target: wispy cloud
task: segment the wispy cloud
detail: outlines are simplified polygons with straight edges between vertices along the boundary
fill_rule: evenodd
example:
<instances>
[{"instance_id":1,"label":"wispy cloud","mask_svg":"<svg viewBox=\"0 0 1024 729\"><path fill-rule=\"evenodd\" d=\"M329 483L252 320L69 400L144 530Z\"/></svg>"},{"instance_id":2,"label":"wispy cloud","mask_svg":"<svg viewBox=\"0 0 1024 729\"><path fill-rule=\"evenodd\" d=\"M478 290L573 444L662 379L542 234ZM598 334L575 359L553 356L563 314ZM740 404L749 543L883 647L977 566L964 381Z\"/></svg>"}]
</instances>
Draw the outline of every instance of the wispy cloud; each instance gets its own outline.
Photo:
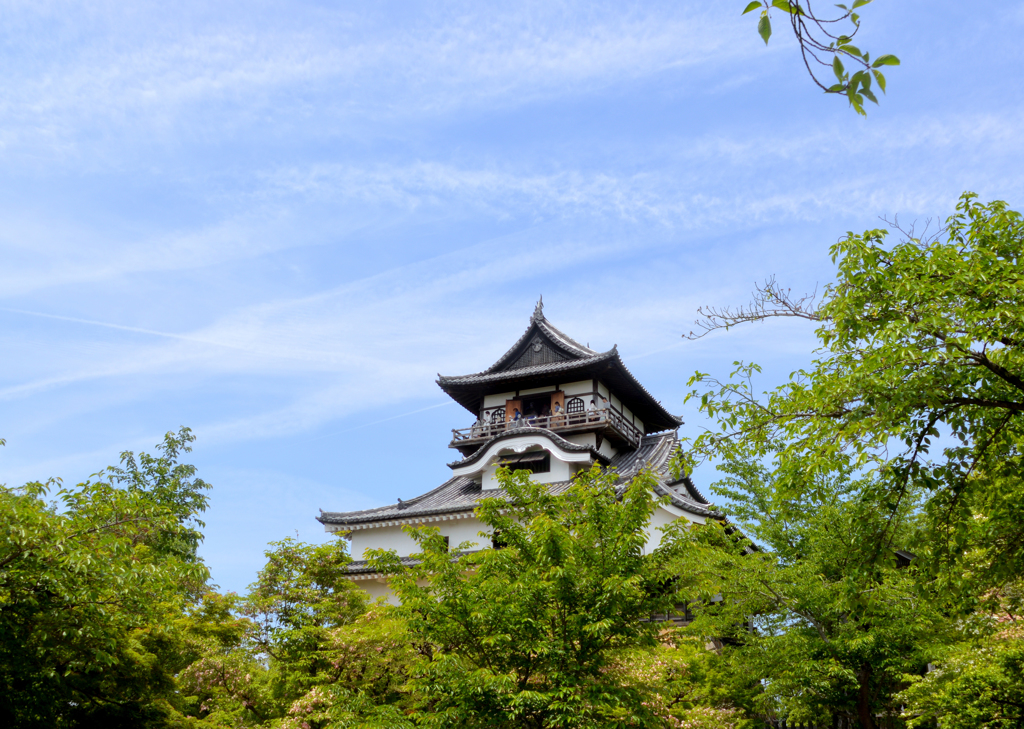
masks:
<instances>
[{"instance_id":1,"label":"wispy cloud","mask_svg":"<svg viewBox=\"0 0 1024 729\"><path fill-rule=\"evenodd\" d=\"M170 12L168 6L141 6L129 11L109 5L104 12L89 12L71 4L62 8L69 18L61 33L36 34L7 48L7 63L20 72L9 75L0 109L0 151L36 146L76 158L86 154L85 137L143 133L169 144L185 133L212 139L259 127L269 117L320 128L347 119L382 119L447 113L471 106L517 106L555 95L577 95L618 82L689 66L715 67L753 51L748 45L735 43L735 27L710 12L667 6L624 13L612 6L538 3L498 12L471 4L451 4L436 12L403 11L404 23L391 12L355 14L342 9L318 11L318 24L298 27L287 18L255 14L265 23L239 21L251 12L248 6L225 7L219 12ZM51 27L55 15L22 7L6 16L8 28ZM94 31L90 34L73 32L75 19ZM308 105L315 98L317 118L309 118Z\"/></svg>"},{"instance_id":2,"label":"wispy cloud","mask_svg":"<svg viewBox=\"0 0 1024 729\"><path fill-rule=\"evenodd\" d=\"M366 167L340 164L281 169L260 174L264 184L257 197L294 196L336 201L341 204L363 203L397 208L409 213L424 209L471 210L502 218L542 220L551 216L605 218L651 222L682 230L708 230L724 224L746 226L797 220L817 220L867 209L885 212L947 209L960 189L935 176L922 185L915 170L882 171L871 163L823 183L814 177L825 155L836 154L832 143L825 136L807 139L801 148L763 152L755 171L772 165L778 157L799 155L807 164L802 167L797 160L785 172L757 186L728 190L728 178L746 178L751 162L737 147L719 139L713 146L722 150L715 170L672 167L632 174L611 169L607 171L518 172L514 166L471 168L436 162ZM1022 187L1014 170L1008 169L987 177L989 185L1017 195ZM745 158L740 168L725 168L722 163L731 156ZM717 159L705 148L705 160Z\"/></svg>"}]
</instances>

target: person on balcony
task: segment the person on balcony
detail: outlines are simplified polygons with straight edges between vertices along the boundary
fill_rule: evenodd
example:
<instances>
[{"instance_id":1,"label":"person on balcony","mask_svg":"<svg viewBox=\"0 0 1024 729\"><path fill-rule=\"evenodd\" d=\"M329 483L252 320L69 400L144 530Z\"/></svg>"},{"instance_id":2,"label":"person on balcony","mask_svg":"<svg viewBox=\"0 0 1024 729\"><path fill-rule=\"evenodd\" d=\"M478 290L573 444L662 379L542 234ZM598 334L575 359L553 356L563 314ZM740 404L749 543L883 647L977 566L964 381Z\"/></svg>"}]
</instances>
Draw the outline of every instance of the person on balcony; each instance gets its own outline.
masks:
<instances>
[{"instance_id":1,"label":"person on balcony","mask_svg":"<svg viewBox=\"0 0 1024 729\"><path fill-rule=\"evenodd\" d=\"M565 419L561 403L555 402L551 418L551 427L558 427L564 425Z\"/></svg>"},{"instance_id":2,"label":"person on balcony","mask_svg":"<svg viewBox=\"0 0 1024 729\"><path fill-rule=\"evenodd\" d=\"M594 399L593 398L589 401L589 405L587 407L587 417L588 421L595 421L599 419L599 417Z\"/></svg>"},{"instance_id":3,"label":"person on balcony","mask_svg":"<svg viewBox=\"0 0 1024 729\"><path fill-rule=\"evenodd\" d=\"M521 427L522 423L522 416L518 408L514 408L514 412L509 425L510 428L516 428Z\"/></svg>"},{"instance_id":4,"label":"person on balcony","mask_svg":"<svg viewBox=\"0 0 1024 729\"><path fill-rule=\"evenodd\" d=\"M534 408L531 406L531 410L527 413L526 418L527 425L530 427L535 427L537 418L537 414Z\"/></svg>"}]
</instances>

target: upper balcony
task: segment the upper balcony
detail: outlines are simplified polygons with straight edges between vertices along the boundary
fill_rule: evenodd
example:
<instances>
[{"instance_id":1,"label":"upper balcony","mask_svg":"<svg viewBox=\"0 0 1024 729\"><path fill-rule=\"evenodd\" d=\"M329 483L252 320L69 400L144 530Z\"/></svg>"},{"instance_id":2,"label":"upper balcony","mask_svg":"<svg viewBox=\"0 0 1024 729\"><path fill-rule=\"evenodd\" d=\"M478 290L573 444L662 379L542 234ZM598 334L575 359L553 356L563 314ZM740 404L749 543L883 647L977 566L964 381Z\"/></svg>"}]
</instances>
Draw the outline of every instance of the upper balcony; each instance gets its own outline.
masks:
<instances>
[{"instance_id":1,"label":"upper balcony","mask_svg":"<svg viewBox=\"0 0 1024 729\"><path fill-rule=\"evenodd\" d=\"M586 432L596 432L609 439L623 444L631 448L639 447L643 433L619 412L610 408L600 409L525 418L515 421L507 421L503 418L494 417L494 422L479 422L468 428L452 429L453 437L450 447L459 449L464 454L496 435L510 430L527 427L543 428L562 435Z\"/></svg>"}]
</instances>

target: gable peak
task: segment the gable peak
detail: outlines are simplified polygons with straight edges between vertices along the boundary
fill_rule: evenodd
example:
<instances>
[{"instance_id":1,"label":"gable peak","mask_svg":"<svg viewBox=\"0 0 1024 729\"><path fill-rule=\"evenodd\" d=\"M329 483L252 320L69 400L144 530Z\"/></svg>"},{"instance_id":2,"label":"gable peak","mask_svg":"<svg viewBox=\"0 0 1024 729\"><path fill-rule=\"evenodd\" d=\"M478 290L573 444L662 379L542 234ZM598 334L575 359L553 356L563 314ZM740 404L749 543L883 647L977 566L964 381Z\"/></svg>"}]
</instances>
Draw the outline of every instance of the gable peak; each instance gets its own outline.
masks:
<instances>
[{"instance_id":1,"label":"gable peak","mask_svg":"<svg viewBox=\"0 0 1024 729\"><path fill-rule=\"evenodd\" d=\"M541 295L535 307L535 309L530 319L530 323L537 323L545 319L543 312L543 299L542 295Z\"/></svg>"}]
</instances>

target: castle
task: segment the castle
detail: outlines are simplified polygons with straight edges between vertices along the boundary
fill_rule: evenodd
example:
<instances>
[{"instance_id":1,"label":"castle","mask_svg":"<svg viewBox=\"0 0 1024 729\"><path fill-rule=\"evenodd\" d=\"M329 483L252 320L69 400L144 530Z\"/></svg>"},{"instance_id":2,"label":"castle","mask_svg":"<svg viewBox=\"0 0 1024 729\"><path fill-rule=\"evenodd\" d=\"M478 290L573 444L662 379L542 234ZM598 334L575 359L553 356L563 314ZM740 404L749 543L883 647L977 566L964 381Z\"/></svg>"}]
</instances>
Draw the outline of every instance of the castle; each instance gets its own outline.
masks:
<instances>
[{"instance_id":1,"label":"castle","mask_svg":"<svg viewBox=\"0 0 1024 729\"><path fill-rule=\"evenodd\" d=\"M700 523L715 515L688 476L677 478L668 466L679 445L677 430L683 420L667 411L628 371L615 348L599 353L570 338L548 322L539 301L525 333L492 366L476 374L438 377L437 384L476 419L471 426L454 430L449 446L462 456L449 465L453 476L440 486L413 499L372 509L350 512L322 512L318 519L328 532L344 532L350 540L354 560L348 567L348 576L374 597L389 596L386 576L376 573L362 558L367 548L394 549L403 560L411 563L418 546L402 529L403 525L436 525L452 546L470 541L482 548L490 546L483 524L473 514L480 498L502 496L495 475L499 467L531 470L533 479L556 492L566 489L575 473L597 464L615 471L623 483L646 467L656 475L655 494L668 498L654 513L648 528L648 551L656 547L662 535L658 528L681 518Z\"/></svg>"}]
</instances>

